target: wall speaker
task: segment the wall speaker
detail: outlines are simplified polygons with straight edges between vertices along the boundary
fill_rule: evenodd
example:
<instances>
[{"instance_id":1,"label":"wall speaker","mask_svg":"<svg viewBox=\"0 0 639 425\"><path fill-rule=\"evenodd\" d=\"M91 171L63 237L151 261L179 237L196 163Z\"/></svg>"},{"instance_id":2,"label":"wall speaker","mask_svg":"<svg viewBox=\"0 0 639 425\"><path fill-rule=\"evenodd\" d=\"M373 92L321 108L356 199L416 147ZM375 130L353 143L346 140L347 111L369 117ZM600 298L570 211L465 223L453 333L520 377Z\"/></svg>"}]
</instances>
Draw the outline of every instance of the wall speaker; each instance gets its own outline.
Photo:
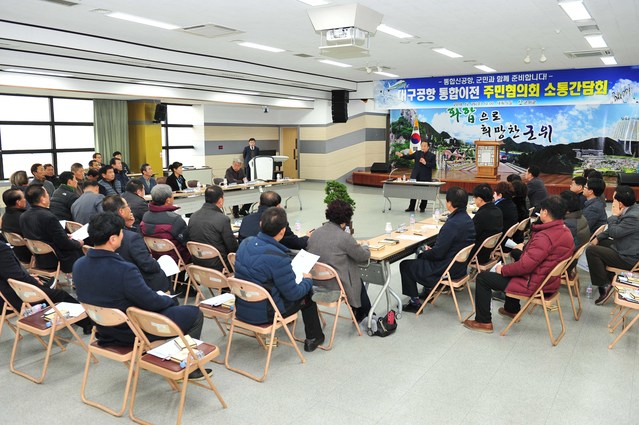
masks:
<instances>
[{"instance_id":1,"label":"wall speaker","mask_svg":"<svg viewBox=\"0 0 639 425\"><path fill-rule=\"evenodd\" d=\"M167 115L167 105L165 104L160 103L156 105L154 116L154 121L155 123L159 123L163 121L166 121Z\"/></svg>"},{"instance_id":2,"label":"wall speaker","mask_svg":"<svg viewBox=\"0 0 639 425\"><path fill-rule=\"evenodd\" d=\"M639 173L618 173L618 185L624 185L628 186L635 187L639 186Z\"/></svg>"},{"instance_id":3,"label":"wall speaker","mask_svg":"<svg viewBox=\"0 0 639 425\"><path fill-rule=\"evenodd\" d=\"M370 169L371 173L383 173L385 174L390 172L391 170L391 165L387 163L383 162L376 162L371 165Z\"/></svg>"},{"instance_id":4,"label":"wall speaker","mask_svg":"<svg viewBox=\"0 0 639 425\"><path fill-rule=\"evenodd\" d=\"M348 119L348 111L347 104L349 100L349 95L348 91L344 90L332 90L332 117L333 123L346 123Z\"/></svg>"}]
</instances>

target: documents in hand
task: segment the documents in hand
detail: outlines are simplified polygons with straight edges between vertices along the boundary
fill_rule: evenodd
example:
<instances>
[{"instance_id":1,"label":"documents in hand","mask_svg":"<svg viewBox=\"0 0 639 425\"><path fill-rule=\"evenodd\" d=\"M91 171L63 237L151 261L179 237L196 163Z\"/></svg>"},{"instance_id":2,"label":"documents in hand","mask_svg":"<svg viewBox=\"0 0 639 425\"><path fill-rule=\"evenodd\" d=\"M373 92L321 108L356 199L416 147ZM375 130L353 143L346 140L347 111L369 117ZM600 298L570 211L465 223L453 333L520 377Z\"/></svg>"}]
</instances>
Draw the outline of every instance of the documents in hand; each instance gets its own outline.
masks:
<instances>
[{"instance_id":1,"label":"documents in hand","mask_svg":"<svg viewBox=\"0 0 639 425\"><path fill-rule=\"evenodd\" d=\"M508 238L505 243L505 247L511 249L513 249L517 244L516 242L509 238Z\"/></svg>"},{"instance_id":2,"label":"documents in hand","mask_svg":"<svg viewBox=\"0 0 639 425\"><path fill-rule=\"evenodd\" d=\"M56 303L56 307L61 314L68 318L78 317L86 311L81 304L65 302ZM44 312L44 317L47 321L51 320L56 313L53 308L50 308Z\"/></svg>"},{"instance_id":3,"label":"documents in hand","mask_svg":"<svg viewBox=\"0 0 639 425\"><path fill-rule=\"evenodd\" d=\"M178 266L174 259L168 255L163 255L157 260L161 268L164 272L166 276L171 276L179 273L180 271Z\"/></svg>"},{"instance_id":4,"label":"documents in hand","mask_svg":"<svg viewBox=\"0 0 639 425\"><path fill-rule=\"evenodd\" d=\"M147 351L147 353L159 358L166 360L172 360L178 362L185 360L188 355L188 350L180 348L177 341L181 338L176 337L157 347L151 350ZM197 339L192 339L196 346L203 343L202 341Z\"/></svg>"},{"instance_id":5,"label":"documents in hand","mask_svg":"<svg viewBox=\"0 0 639 425\"><path fill-rule=\"evenodd\" d=\"M89 237L88 230L88 223L87 223L71 234L71 239L78 241L82 241L87 238Z\"/></svg>"},{"instance_id":6,"label":"documents in hand","mask_svg":"<svg viewBox=\"0 0 639 425\"><path fill-rule=\"evenodd\" d=\"M209 298L200 302L203 304L213 306L218 306L222 305L230 308L232 306L235 304L235 296L230 293L226 293Z\"/></svg>"},{"instance_id":7,"label":"documents in hand","mask_svg":"<svg viewBox=\"0 0 639 425\"><path fill-rule=\"evenodd\" d=\"M299 251L299 252L292 261L292 267L296 277L295 281L298 284L302 282L304 272L308 274L320 257L317 255L311 254L303 249Z\"/></svg>"},{"instance_id":8,"label":"documents in hand","mask_svg":"<svg viewBox=\"0 0 639 425\"><path fill-rule=\"evenodd\" d=\"M155 292L159 295L164 296L171 298L174 298L178 296L178 294L172 294L174 295L167 294L167 293L160 290L158 290Z\"/></svg>"},{"instance_id":9,"label":"documents in hand","mask_svg":"<svg viewBox=\"0 0 639 425\"><path fill-rule=\"evenodd\" d=\"M502 262L501 261L497 263L490 269L490 272L496 272L496 269L497 267L502 265Z\"/></svg>"}]
</instances>

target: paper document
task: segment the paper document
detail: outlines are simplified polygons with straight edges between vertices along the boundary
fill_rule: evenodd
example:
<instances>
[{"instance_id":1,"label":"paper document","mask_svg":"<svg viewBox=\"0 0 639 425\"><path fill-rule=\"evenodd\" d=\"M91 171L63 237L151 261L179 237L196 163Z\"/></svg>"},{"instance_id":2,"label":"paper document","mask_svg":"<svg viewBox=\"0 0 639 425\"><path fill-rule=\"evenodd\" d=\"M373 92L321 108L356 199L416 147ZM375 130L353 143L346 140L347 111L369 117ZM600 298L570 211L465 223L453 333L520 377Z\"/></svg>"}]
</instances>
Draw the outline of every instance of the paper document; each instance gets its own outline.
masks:
<instances>
[{"instance_id":1,"label":"paper document","mask_svg":"<svg viewBox=\"0 0 639 425\"><path fill-rule=\"evenodd\" d=\"M59 220L59 222L64 230L65 228L66 230L66 220Z\"/></svg>"},{"instance_id":2,"label":"paper document","mask_svg":"<svg viewBox=\"0 0 639 425\"><path fill-rule=\"evenodd\" d=\"M82 241L87 238L89 237L88 230L88 223L87 223L71 234L71 239L78 241Z\"/></svg>"},{"instance_id":3,"label":"paper document","mask_svg":"<svg viewBox=\"0 0 639 425\"><path fill-rule=\"evenodd\" d=\"M416 241L420 241L424 240L424 237L423 236L419 236L404 234L396 236L398 237L396 238L402 240Z\"/></svg>"},{"instance_id":4,"label":"paper document","mask_svg":"<svg viewBox=\"0 0 639 425\"><path fill-rule=\"evenodd\" d=\"M496 272L496 269L497 267L502 265L501 261L496 264L490 269L490 272Z\"/></svg>"},{"instance_id":5,"label":"paper document","mask_svg":"<svg viewBox=\"0 0 639 425\"><path fill-rule=\"evenodd\" d=\"M157 260L161 268L164 272L166 276L171 276L179 273L180 271L178 266L174 259L168 255L163 255Z\"/></svg>"},{"instance_id":6,"label":"paper document","mask_svg":"<svg viewBox=\"0 0 639 425\"><path fill-rule=\"evenodd\" d=\"M426 225L422 225L421 228L423 230L435 230L441 228L441 226L440 225L428 224L424 224Z\"/></svg>"},{"instance_id":7,"label":"paper document","mask_svg":"<svg viewBox=\"0 0 639 425\"><path fill-rule=\"evenodd\" d=\"M167 341L167 342L151 350L147 351L147 353L162 359L169 360L175 354L176 354L183 350L174 342L180 337L176 337ZM198 345L202 343L202 341L197 339L192 340Z\"/></svg>"},{"instance_id":8,"label":"paper document","mask_svg":"<svg viewBox=\"0 0 639 425\"><path fill-rule=\"evenodd\" d=\"M320 257L302 249L299 252L292 261L292 267L296 277L296 282L297 284L301 283L304 273L309 273L312 268L319 259Z\"/></svg>"},{"instance_id":9,"label":"paper document","mask_svg":"<svg viewBox=\"0 0 639 425\"><path fill-rule=\"evenodd\" d=\"M171 295L164 292L160 290L159 290L155 292L159 295L164 296L171 298L174 298L178 296L178 294Z\"/></svg>"},{"instance_id":10,"label":"paper document","mask_svg":"<svg viewBox=\"0 0 639 425\"><path fill-rule=\"evenodd\" d=\"M81 304L72 303L66 302L60 302L56 304L56 308L60 311L65 310L63 311L68 311L70 318L79 316L86 311ZM54 311L51 307L44 312L44 314L50 313Z\"/></svg>"},{"instance_id":11,"label":"paper document","mask_svg":"<svg viewBox=\"0 0 639 425\"><path fill-rule=\"evenodd\" d=\"M218 306L235 300L235 296L233 294L229 293L225 293L223 294L209 298L205 300L201 301L201 304L204 304L212 306Z\"/></svg>"},{"instance_id":12,"label":"paper document","mask_svg":"<svg viewBox=\"0 0 639 425\"><path fill-rule=\"evenodd\" d=\"M509 238L508 238L505 243L505 247L511 249L513 249L517 244L516 242Z\"/></svg>"}]
</instances>

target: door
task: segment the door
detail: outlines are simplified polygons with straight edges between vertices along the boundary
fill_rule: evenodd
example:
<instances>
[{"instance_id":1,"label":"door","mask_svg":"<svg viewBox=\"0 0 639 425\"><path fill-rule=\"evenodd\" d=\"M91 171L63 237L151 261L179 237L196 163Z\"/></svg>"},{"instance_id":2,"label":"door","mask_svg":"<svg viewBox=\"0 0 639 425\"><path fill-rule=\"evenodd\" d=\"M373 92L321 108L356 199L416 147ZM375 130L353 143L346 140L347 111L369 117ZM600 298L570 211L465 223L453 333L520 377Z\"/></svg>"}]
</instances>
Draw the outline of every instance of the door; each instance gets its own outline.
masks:
<instances>
[{"instance_id":1,"label":"door","mask_svg":"<svg viewBox=\"0 0 639 425\"><path fill-rule=\"evenodd\" d=\"M281 130L282 150L281 155L288 156L288 160L284 162L282 168L284 177L295 178L299 178L299 171L298 167L299 161L298 136L298 128L282 128Z\"/></svg>"}]
</instances>

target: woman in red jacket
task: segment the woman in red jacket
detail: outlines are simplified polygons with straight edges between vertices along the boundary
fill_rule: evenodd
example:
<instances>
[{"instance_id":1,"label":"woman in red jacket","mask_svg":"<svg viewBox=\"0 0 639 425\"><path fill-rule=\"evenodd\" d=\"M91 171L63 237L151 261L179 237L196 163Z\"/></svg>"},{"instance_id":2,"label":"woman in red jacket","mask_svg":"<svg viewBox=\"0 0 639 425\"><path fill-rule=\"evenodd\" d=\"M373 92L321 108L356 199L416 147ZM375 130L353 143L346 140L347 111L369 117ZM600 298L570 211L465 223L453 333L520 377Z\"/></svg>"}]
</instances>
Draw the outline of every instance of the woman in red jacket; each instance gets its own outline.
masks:
<instances>
[{"instance_id":1,"label":"woman in red jacket","mask_svg":"<svg viewBox=\"0 0 639 425\"><path fill-rule=\"evenodd\" d=\"M466 320L463 325L472 330L489 333L493 332L493 325L491 321L491 297L492 289L527 296L532 295L555 266L572 255L574 248L574 242L571 232L565 225L563 220L566 213L566 207L559 196L551 196L542 201L540 205L540 224L534 224L531 239L526 245L519 260L510 264L497 266L495 272L482 272L477 276L475 297L476 309L475 320ZM519 300L506 297L505 304L498 312L502 315L512 319L519 311L520 307ZM561 278L557 277L550 280L544 288L544 293L553 295L559 288Z\"/></svg>"}]
</instances>

